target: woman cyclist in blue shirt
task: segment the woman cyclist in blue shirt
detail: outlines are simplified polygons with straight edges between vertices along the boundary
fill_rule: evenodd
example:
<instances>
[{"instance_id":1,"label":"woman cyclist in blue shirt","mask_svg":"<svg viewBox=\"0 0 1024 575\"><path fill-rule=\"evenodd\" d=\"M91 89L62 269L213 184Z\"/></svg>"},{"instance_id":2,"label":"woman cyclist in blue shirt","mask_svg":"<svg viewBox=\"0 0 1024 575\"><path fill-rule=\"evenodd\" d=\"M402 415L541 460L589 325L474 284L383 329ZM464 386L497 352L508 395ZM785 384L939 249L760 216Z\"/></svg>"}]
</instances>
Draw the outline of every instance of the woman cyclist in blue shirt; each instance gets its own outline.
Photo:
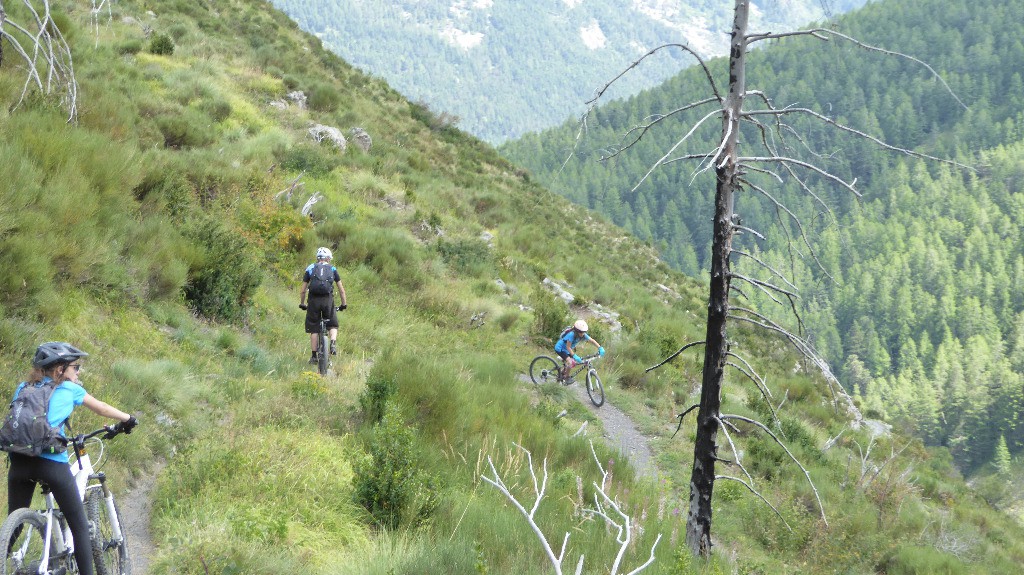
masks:
<instances>
[{"instance_id":1,"label":"woman cyclist in blue shirt","mask_svg":"<svg viewBox=\"0 0 1024 575\"><path fill-rule=\"evenodd\" d=\"M80 543L75 545L75 559L81 575L93 575L94 571L89 527L88 519L71 470L67 450L44 452L37 457L9 452L10 463L8 475L8 503L9 513L20 508L30 506L37 483L42 482L48 485L71 530L75 541ZM47 342L38 347L32 362L33 369L28 379L17 387L14 398L27 386L56 385L48 403L47 418L50 425L60 430L60 434L64 436L64 426L76 406L83 405L99 415L120 421L115 427L119 432L129 433L139 423L135 417L91 396L81 385L78 376L82 366L81 359L89 355L66 342Z\"/></svg>"},{"instance_id":2,"label":"woman cyclist in blue shirt","mask_svg":"<svg viewBox=\"0 0 1024 575\"><path fill-rule=\"evenodd\" d=\"M589 326L585 320L579 319L573 324L572 328L564 331L556 343L554 349L555 353L563 360L562 377L563 380L567 377L571 368L575 366L577 362L581 362L582 358L576 353L576 348L579 343L584 342L588 342L598 348L598 352L602 357L605 352L603 347L587 333Z\"/></svg>"}]
</instances>

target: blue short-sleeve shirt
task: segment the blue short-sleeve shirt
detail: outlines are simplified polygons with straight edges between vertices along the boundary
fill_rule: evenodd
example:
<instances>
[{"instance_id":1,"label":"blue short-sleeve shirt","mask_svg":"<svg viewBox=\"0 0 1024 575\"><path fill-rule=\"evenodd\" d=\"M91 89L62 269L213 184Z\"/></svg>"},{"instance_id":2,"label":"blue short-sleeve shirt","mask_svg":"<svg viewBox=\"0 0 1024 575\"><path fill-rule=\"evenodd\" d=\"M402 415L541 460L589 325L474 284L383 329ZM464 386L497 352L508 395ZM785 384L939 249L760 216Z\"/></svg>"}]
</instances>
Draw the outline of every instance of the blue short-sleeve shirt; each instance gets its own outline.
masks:
<instances>
[{"instance_id":1,"label":"blue short-sleeve shirt","mask_svg":"<svg viewBox=\"0 0 1024 575\"><path fill-rule=\"evenodd\" d=\"M586 341L591 339L587 333L583 333L580 337L576 337L576 333L575 330L570 330L560 338L554 347L555 351L565 353L569 350L566 345L568 342L574 349L579 342Z\"/></svg>"},{"instance_id":2,"label":"blue short-sleeve shirt","mask_svg":"<svg viewBox=\"0 0 1024 575\"><path fill-rule=\"evenodd\" d=\"M66 437L63 424L71 415L75 407L83 404L87 392L82 386L71 381L65 381L56 387L50 398L47 416L48 421L51 426L60 426L60 434ZM69 457L67 451L58 454L47 453L41 454L40 457L63 463L69 463ZM16 399L26 383L22 382L15 391L13 398ZM48 378L44 379L39 385L52 381Z\"/></svg>"}]
</instances>

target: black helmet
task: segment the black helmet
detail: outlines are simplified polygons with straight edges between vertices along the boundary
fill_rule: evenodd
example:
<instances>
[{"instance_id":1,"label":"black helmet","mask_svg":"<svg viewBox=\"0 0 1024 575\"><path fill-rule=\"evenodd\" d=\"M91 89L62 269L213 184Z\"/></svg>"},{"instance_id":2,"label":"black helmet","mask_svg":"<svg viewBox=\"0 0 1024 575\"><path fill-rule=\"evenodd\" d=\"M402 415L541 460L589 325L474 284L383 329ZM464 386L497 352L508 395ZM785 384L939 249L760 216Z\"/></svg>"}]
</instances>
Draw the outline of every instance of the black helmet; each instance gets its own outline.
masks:
<instances>
[{"instance_id":1,"label":"black helmet","mask_svg":"<svg viewBox=\"0 0 1024 575\"><path fill-rule=\"evenodd\" d=\"M32 363L33 367L45 368L62 363L70 363L75 360L90 355L65 342L48 342L42 344L37 348Z\"/></svg>"}]
</instances>

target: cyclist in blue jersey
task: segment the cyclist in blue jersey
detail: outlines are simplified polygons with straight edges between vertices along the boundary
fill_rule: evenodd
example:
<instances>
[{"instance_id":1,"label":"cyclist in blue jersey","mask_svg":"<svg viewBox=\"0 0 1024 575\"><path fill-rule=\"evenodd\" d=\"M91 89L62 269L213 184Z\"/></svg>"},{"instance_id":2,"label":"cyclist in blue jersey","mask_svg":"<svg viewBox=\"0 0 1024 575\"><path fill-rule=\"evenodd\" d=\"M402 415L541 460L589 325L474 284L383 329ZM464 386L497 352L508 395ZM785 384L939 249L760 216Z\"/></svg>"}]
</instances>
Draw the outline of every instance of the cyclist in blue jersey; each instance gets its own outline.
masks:
<instances>
[{"instance_id":1,"label":"cyclist in blue jersey","mask_svg":"<svg viewBox=\"0 0 1024 575\"><path fill-rule=\"evenodd\" d=\"M66 449L58 452L52 449L37 456L9 453L8 490L8 513L30 505L37 483L43 482L48 485L71 530L75 541L84 543L75 545L75 559L81 575L94 574L89 522L72 473ZM80 384L79 373L82 368L81 359L89 355L65 342L47 342L38 346L32 362L33 369L28 379L17 387L14 396L15 400L26 386L54 385L47 409L47 422L66 437L64 428L75 407L83 405L98 415L120 421L114 427L120 432L130 433L139 421L135 417L93 397Z\"/></svg>"},{"instance_id":2,"label":"cyclist in blue jersey","mask_svg":"<svg viewBox=\"0 0 1024 575\"><path fill-rule=\"evenodd\" d=\"M306 311L305 330L310 336L312 352L309 363L314 365L317 361L319 325L321 316L327 319L330 342L330 355L336 355L336 341L339 325L336 312L347 310L347 298L337 268L331 264L333 256L328 247L320 247L316 253L316 262L307 267L304 273L299 307ZM341 304L335 308L333 294L335 285L338 289ZM307 305L307 291L309 296Z\"/></svg>"},{"instance_id":3,"label":"cyclist in blue jersey","mask_svg":"<svg viewBox=\"0 0 1024 575\"><path fill-rule=\"evenodd\" d=\"M559 357L563 360L562 379L568 377L569 372L577 363L582 361L582 358L577 354L576 349L579 343L584 342L588 342L598 348L598 352L602 357L605 352L604 348L598 342L588 335L589 326L585 320L579 319L574 323L572 327L563 331L555 345L554 350Z\"/></svg>"}]
</instances>

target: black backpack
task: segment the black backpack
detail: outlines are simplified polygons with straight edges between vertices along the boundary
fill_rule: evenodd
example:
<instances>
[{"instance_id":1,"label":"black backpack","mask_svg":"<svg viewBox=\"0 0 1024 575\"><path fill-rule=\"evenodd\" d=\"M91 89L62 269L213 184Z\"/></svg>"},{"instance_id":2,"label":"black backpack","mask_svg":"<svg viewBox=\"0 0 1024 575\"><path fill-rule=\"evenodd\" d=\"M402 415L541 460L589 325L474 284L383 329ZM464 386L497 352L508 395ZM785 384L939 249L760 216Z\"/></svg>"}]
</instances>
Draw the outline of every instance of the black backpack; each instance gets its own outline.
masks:
<instances>
[{"instance_id":1,"label":"black backpack","mask_svg":"<svg viewBox=\"0 0 1024 575\"><path fill-rule=\"evenodd\" d=\"M42 385L25 384L15 400L11 403L9 412L0 427L0 450L32 456L38 456L43 453L60 453L65 452L68 440L59 434L59 427L50 426L47 417L49 401L56 387L53 381Z\"/></svg>"},{"instance_id":2,"label":"black backpack","mask_svg":"<svg viewBox=\"0 0 1024 575\"><path fill-rule=\"evenodd\" d=\"M313 265L310 275L309 286L309 294L319 296L327 296L333 293L334 274L332 264L324 263L318 263Z\"/></svg>"}]
</instances>

